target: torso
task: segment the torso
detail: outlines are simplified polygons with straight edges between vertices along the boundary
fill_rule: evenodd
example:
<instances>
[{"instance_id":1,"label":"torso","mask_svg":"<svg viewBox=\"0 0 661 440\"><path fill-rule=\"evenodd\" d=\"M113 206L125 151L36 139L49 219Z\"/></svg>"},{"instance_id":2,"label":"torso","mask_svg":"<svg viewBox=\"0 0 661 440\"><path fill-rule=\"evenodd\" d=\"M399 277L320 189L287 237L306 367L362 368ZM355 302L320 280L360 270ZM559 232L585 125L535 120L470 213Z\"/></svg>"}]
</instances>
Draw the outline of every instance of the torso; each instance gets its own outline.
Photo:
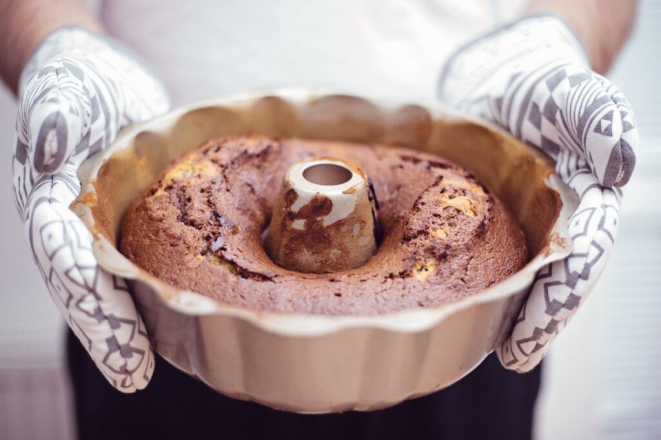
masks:
<instances>
[{"instance_id":1,"label":"torso","mask_svg":"<svg viewBox=\"0 0 661 440\"><path fill-rule=\"evenodd\" d=\"M103 4L103 17L110 32L136 50L149 62L166 83L176 104L238 91L281 86L328 86L342 90L412 99L433 97L437 78L443 61L458 46L506 17L498 14L504 2L518 2L514 0L339 0L329 2L285 0L264 2L200 0L178 1L148 0L106 0Z\"/></svg>"}]
</instances>

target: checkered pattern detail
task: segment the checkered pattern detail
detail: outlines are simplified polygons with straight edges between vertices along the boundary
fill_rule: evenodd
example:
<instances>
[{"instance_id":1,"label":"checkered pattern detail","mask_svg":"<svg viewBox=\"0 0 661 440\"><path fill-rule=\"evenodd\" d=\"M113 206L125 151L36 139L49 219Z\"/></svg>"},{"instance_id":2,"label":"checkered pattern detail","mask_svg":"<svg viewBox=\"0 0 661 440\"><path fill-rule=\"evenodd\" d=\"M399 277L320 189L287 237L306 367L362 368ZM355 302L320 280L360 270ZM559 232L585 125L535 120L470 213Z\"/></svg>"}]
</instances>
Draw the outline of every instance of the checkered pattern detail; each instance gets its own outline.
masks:
<instances>
[{"instance_id":1,"label":"checkered pattern detail","mask_svg":"<svg viewBox=\"0 0 661 440\"><path fill-rule=\"evenodd\" d=\"M523 372L535 367L547 351L550 343L566 324L590 292L603 269L616 237L621 187L628 182L634 169L638 135L633 113L621 92L606 79L590 70L582 48L569 28L559 19L549 16L536 16L519 21L479 38L456 52L444 66L439 85L440 98L456 108L488 119L506 128L516 137L542 149L556 160L556 172L581 198L579 206L570 221L573 250L565 260L554 263L539 272L528 298L524 304L509 338L496 352L505 367Z\"/></svg>"}]
</instances>

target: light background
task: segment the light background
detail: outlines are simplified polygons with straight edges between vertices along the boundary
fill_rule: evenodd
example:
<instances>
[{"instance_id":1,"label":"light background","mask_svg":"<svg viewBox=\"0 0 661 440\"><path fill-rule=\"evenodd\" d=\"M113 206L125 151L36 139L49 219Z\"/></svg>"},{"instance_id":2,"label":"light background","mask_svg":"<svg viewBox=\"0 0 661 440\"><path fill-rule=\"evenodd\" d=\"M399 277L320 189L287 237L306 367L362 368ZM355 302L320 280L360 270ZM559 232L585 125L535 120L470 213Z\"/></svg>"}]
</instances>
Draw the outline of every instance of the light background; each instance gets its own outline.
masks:
<instances>
[{"instance_id":1,"label":"light background","mask_svg":"<svg viewBox=\"0 0 661 440\"><path fill-rule=\"evenodd\" d=\"M659 439L661 435L661 316L661 204L658 200L661 192L661 64L661 0L642 0L636 31L609 77L625 92L633 107L641 130L641 145L635 174L626 191L616 249L597 288L570 326L556 341L546 361L542 394L537 407L536 438L540 440L563 439ZM0 144L5 166L0 168L0 249L0 354L0 437L10 440L40 438L67 439L73 436L68 390L63 361L63 323L31 259L11 194L10 164L16 108L14 100L8 91L0 88Z\"/></svg>"}]
</instances>

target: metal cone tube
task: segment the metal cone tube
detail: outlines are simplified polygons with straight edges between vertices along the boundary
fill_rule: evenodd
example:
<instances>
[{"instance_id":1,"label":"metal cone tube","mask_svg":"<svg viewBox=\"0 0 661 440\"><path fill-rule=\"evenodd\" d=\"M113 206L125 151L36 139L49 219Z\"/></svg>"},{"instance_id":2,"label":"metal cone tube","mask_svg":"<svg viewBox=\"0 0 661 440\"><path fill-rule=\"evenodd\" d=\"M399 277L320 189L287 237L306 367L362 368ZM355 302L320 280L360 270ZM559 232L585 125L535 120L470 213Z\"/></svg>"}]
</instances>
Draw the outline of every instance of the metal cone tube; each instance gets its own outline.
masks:
<instances>
[{"instance_id":1,"label":"metal cone tube","mask_svg":"<svg viewBox=\"0 0 661 440\"><path fill-rule=\"evenodd\" d=\"M348 161L330 158L316 158L296 163L287 170L271 221L265 245L267 253L280 266L293 271L315 273L328 273L359 267L376 252L378 237L378 223L376 217L378 205L370 180L361 168Z\"/></svg>"}]
</instances>

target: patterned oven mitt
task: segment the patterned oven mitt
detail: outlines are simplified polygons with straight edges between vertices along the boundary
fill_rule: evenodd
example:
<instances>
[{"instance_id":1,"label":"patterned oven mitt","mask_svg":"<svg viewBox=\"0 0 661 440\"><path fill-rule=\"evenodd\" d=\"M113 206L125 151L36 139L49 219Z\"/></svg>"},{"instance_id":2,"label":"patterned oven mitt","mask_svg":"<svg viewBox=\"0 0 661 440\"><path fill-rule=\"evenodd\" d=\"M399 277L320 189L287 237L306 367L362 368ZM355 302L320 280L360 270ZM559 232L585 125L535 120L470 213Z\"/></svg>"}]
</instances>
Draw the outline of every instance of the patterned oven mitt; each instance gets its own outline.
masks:
<instances>
[{"instance_id":1,"label":"patterned oven mitt","mask_svg":"<svg viewBox=\"0 0 661 440\"><path fill-rule=\"evenodd\" d=\"M553 16L533 16L499 29L470 43L456 52L445 65L439 82L439 94L442 100L455 108L490 120L508 129L514 136L543 150L556 160L556 172L580 197L580 205L568 224L574 248L566 259L553 263L538 272L531 291L520 312L510 336L496 351L503 367L521 372L530 371L539 363L557 334L563 329L594 286L603 269L614 243L617 231L621 193L619 188L627 183L634 168L638 134L632 111L622 93L606 79L590 70L586 56L580 43L564 22Z\"/></svg>"},{"instance_id":2,"label":"patterned oven mitt","mask_svg":"<svg viewBox=\"0 0 661 440\"><path fill-rule=\"evenodd\" d=\"M82 188L77 176L77 168L87 157L106 147L124 125L151 118L168 110L171 102L164 86L133 57L112 40L100 37L78 28L64 28L49 35L32 56L21 75L19 111L17 123L17 139L13 160L13 181L17 207L22 218L33 256L53 299L69 325L88 351L103 374L114 387L124 392L133 392L146 386L153 372L154 360L143 322L137 312L124 280L114 277L99 267L92 253L92 237L89 231L69 207Z\"/></svg>"}]
</instances>

